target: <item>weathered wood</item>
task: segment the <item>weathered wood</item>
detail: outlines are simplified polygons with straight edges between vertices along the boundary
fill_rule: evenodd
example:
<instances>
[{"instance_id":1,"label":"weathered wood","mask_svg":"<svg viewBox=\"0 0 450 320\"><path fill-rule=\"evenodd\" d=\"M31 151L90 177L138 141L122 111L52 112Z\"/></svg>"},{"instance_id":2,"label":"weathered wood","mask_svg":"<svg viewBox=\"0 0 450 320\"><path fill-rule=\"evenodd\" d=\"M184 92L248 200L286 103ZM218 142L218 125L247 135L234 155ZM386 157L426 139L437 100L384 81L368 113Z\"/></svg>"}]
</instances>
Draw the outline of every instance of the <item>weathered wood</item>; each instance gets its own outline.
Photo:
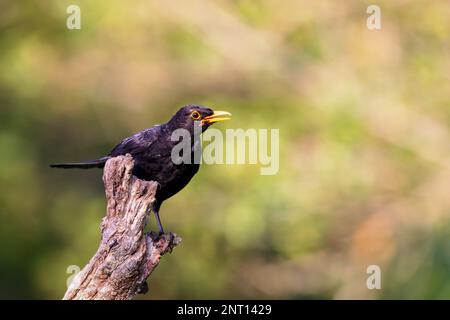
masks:
<instances>
[{"instance_id":1,"label":"weathered wood","mask_svg":"<svg viewBox=\"0 0 450 320\"><path fill-rule=\"evenodd\" d=\"M99 248L90 261L74 279L65 294L64 299L72 300L77 299L89 300L94 299L132 299L137 293L145 293L147 289L146 280L159 263L162 255L171 251L182 239L172 233L161 235L151 232L146 234L144 230L153 201L154 203L157 183L152 181L143 181L132 175L133 161L132 156L128 155L109 159L105 166L103 177L107 201L107 213L101 224L102 239Z\"/></svg>"}]
</instances>

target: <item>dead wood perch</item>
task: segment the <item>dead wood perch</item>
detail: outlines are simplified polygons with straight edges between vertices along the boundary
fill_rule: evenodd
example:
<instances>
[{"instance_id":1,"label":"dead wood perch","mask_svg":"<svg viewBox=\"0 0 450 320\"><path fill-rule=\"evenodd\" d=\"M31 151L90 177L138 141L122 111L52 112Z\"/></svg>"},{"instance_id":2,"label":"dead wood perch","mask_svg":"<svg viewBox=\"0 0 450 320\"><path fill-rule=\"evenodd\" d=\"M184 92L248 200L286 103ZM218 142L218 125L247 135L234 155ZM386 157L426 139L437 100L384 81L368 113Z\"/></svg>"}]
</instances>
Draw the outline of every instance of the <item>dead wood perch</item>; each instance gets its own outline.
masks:
<instances>
[{"instance_id":1,"label":"dead wood perch","mask_svg":"<svg viewBox=\"0 0 450 320\"><path fill-rule=\"evenodd\" d=\"M155 199L157 183L152 181L143 181L132 175L133 163L132 156L128 155L109 159L105 165L103 177L107 201L107 213L101 224L102 239L99 248L90 261L74 279L65 294L63 299L67 300L118 299L131 299L137 294L147 291L147 278L158 264L162 255L171 251L182 240L176 235L171 233L160 235L156 233L145 233L144 230L152 203Z\"/></svg>"}]
</instances>

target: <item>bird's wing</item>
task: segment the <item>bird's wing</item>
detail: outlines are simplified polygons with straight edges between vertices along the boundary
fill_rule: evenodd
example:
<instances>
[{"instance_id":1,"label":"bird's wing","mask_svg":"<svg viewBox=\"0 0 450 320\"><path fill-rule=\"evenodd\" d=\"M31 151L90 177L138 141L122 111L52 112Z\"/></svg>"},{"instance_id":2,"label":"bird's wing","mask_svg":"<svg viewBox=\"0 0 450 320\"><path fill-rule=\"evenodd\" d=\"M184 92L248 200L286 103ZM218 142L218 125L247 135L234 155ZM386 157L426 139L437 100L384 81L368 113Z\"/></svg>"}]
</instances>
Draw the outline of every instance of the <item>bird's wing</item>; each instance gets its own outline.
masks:
<instances>
[{"instance_id":1,"label":"bird's wing","mask_svg":"<svg viewBox=\"0 0 450 320\"><path fill-rule=\"evenodd\" d=\"M132 155L138 155L149 150L161 134L161 126L158 125L151 128L142 131L132 136L125 139L120 143L110 152L109 156L113 157L121 155L124 155L128 153Z\"/></svg>"}]
</instances>

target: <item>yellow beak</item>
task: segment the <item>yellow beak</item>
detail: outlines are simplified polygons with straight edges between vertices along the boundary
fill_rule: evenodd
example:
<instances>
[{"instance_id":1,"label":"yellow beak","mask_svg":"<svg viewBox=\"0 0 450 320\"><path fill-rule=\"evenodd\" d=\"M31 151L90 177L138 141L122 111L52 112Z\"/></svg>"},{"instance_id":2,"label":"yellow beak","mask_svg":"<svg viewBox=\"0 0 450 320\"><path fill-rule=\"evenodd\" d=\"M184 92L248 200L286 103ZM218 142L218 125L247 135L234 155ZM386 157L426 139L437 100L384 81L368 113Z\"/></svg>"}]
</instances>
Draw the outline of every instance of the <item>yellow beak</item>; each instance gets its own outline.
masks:
<instances>
[{"instance_id":1,"label":"yellow beak","mask_svg":"<svg viewBox=\"0 0 450 320\"><path fill-rule=\"evenodd\" d=\"M224 111L216 111L210 116L208 116L202 119L201 123L202 125L207 124L211 124L217 122L225 121L230 119L231 115L231 113Z\"/></svg>"}]
</instances>

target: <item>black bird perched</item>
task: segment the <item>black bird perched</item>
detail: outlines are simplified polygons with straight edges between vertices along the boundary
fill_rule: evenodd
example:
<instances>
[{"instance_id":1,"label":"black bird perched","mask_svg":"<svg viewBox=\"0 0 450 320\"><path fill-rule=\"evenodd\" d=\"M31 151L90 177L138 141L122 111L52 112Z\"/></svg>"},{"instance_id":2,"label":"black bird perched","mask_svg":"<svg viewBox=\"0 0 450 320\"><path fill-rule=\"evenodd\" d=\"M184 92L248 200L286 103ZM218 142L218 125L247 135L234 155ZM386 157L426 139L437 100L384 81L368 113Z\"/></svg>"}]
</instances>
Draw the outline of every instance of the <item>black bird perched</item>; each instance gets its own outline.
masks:
<instances>
[{"instance_id":1,"label":"black bird perched","mask_svg":"<svg viewBox=\"0 0 450 320\"><path fill-rule=\"evenodd\" d=\"M199 146L195 143L194 126L199 126L202 133L213 123L230 119L231 114L224 111L214 111L207 107L196 105L188 105L181 108L167 123L149 128L125 139L114 148L107 156L94 160L84 162L52 164L51 167L68 169L75 168L103 168L107 160L113 157L129 154L134 158L133 174L141 179L159 182L159 187L155 196L155 201L152 208L161 233L165 233L159 217L159 210L163 201L174 195L186 186L199 169L198 162L176 164L172 159L172 149L181 141L172 141L172 133L178 129L186 129L191 138L191 161L194 155L194 149Z\"/></svg>"}]
</instances>

